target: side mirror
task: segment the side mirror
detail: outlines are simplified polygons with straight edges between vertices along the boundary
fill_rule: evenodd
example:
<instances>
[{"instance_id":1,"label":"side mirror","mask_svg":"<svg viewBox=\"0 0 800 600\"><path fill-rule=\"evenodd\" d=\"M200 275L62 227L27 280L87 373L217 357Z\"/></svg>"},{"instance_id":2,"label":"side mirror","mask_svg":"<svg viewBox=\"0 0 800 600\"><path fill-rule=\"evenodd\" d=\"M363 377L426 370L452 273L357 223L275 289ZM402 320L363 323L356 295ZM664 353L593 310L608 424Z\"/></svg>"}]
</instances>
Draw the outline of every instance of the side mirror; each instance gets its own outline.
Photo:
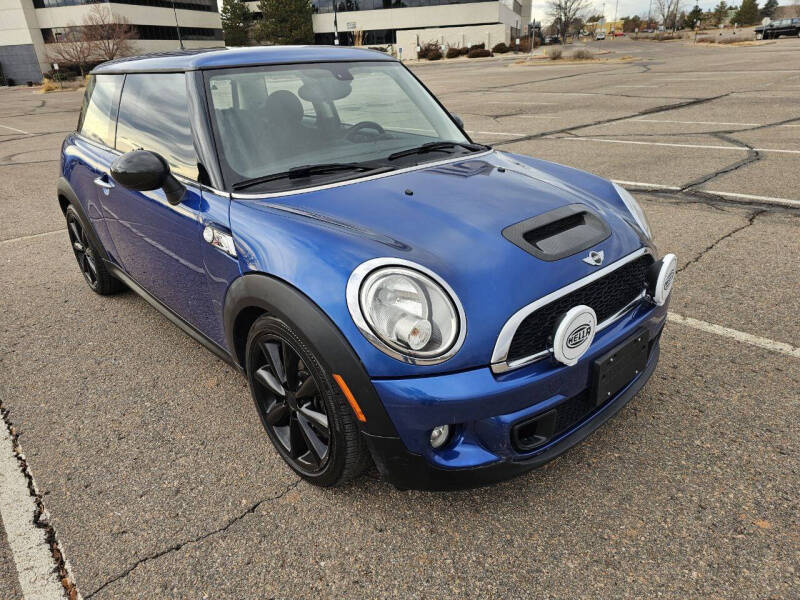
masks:
<instances>
[{"instance_id":1,"label":"side mirror","mask_svg":"<svg viewBox=\"0 0 800 600\"><path fill-rule=\"evenodd\" d=\"M112 178L126 188L139 191L149 191L163 188L167 199L173 206L180 203L186 189L171 173L168 163L163 157L156 153L144 150L135 150L126 153L114 160L111 165L110 171Z\"/></svg>"},{"instance_id":2,"label":"side mirror","mask_svg":"<svg viewBox=\"0 0 800 600\"><path fill-rule=\"evenodd\" d=\"M464 124L463 120L459 115L452 113L450 115L453 120L458 126L459 128L463 130L464 128Z\"/></svg>"}]
</instances>

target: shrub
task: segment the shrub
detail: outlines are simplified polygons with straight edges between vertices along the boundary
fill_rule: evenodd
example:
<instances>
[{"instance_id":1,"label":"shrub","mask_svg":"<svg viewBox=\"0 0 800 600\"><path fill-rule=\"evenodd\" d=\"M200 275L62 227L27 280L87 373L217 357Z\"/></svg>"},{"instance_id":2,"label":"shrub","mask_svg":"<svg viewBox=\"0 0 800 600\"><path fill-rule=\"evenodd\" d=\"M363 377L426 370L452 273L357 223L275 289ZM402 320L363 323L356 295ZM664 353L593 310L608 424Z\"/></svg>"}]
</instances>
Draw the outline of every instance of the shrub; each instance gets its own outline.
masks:
<instances>
[{"instance_id":1,"label":"shrub","mask_svg":"<svg viewBox=\"0 0 800 600\"><path fill-rule=\"evenodd\" d=\"M678 39L681 39L682 36L678 35L675 35L671 33L656 33L652 39L656 41L666 41Z\"/></svg>"},{"instance_id":2,"label":"shrub","mask_svg":"<svg viewBox=\"0 0 800 600\"><path fill-rule=\"evenodd\" d=\"M470 50L468 54L468 58L473 58L488 57L492 56L492 52L488 50L481 48L475 48L477 49Z\"/></svg>"},{"instance_id":3,"label":"shrub","mask_svg":"<svg viewBox=\"0 0 800 600\"><path fill-rule=\"evenodd\" d=\"M738 40L736 37L730 36L728 37L720 37L717 41L718 44L732 44L740 41L742 40Z\"/></svg>"},{"instance_id":4,"label":"shrub","mask_svg":"<svg viewBox=\"0 0 800 600\"><path fill-rule=\"evenodd\" d=\"M438 42L428 42L422 46L419 55L419 59L437 60L441 59L443 55L441 51L441 48Z\"/></svg>"},{"instance_id":5,"label":"shrub","mask_svg":"<svg viewBox=\"0 0 800 600\"><path fill-rule=\"evenodd\" d=\"M464 49L457 47L449 47L446 52L446 58L450 59L459 57L463 54L462 50Z\"/></svg>"},{"instance_id":6,"label":"shrub","mask_svg":"<svg viewBox=\"0 0 800 600\"><path fill-rule=\"evenodd\" d=\"M583 49L578 49L573 52L572 58L578 60L588 60L593 58L593 54L589 50Z\"/></svg>"},{"instance_id":7,"label":"shrub","mask_svg":"<svg viewBox=\"0 0 800 600\"><path fill-rule=\"evenodd\" d=\"M41 88L41 93L46 93L54 91L60 87L51 79L45 79Z\"/></svg>"},{"instance_id":8,"label":"shrub","mask_svg":"<svg viewBox=\"0 0 800 600\"><path fill-rule=\"evenodd\" d=\"M527 53L531 51L531 42L530 38L525 38L521 39L520 43L516 49L520 52Z\"/></svg>"},{"instance_id":9,"label":"shrub","mask_svg":"<svg viewBox=\"0 0 800 600\"><path fill-rule=\"evenodd\" d=\"M485 43L480 43L482 44L477 44L469 46L469 51L476 50L480 49L481 50L485 49Z\"/></svg>"},{"instance_id":10,"label":"shrub","mask_svg":"<svg viewBox=\"0 0 800 600\"><path fill-rule=\"evenodd\" d=\"M562 58L562 52L561 48L550 48L547 52L547 57L552 60L557 60Z\"/></svg>"},{"instance_id":11,"label":"shrub","mask_svg":"<svg viewBox=\"0 0 800 600\"><path fill-rule=\"evenodd\" d=\"M463 56L467 56L470 50L470 48L468 47L462 47L458 50L460 50L460 54Z\"/></svg>"},{"instance_id":12,"label":"shrub","mask_svg":"<svg viewBox=\"0 0 800 600\"><path fill-rule=\"evenodd\" d=\"M509 52L510 48L504 43L500 42L493 47L492 50L494 53L498 53L503 54Z\"/></svg>"}]
</instances>

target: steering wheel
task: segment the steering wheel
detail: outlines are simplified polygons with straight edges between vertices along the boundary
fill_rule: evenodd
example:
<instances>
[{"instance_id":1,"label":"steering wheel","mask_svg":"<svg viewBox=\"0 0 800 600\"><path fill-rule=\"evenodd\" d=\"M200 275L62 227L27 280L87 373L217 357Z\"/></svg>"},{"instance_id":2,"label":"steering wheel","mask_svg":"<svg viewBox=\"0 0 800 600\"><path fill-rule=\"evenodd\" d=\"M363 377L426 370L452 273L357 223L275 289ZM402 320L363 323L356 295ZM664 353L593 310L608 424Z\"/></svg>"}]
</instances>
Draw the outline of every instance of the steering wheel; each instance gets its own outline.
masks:
<instances>
[{"instance_id":1,"label":"steering wheel","mask_svg":"<svg viewBox=\"0 0 800 600\"><path fill-rule=\"evenodd\" d=\"M385 134L384 128L378 123L371 121L362 121L350 127L345 135L347 139L354 142L363 141L368 141L376 136L366 136L360 133L363 130L373 130L377 132L379 137ZM361 134L362 139L360 140L356 138Z\"/></svg>"}]
</instances>

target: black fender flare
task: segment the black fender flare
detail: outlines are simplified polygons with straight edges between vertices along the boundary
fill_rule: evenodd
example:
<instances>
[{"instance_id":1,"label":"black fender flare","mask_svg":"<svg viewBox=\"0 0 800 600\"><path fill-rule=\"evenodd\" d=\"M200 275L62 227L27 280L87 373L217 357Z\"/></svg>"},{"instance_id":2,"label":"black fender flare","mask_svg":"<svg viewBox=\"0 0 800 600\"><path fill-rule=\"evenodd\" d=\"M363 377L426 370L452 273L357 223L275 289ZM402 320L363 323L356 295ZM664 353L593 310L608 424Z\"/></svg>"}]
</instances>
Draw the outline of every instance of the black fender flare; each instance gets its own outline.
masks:
<instances>
[{"instance_id":1,"label":"black fender flare","mask_svg":"<svg viewBox=\"0 0 800 600\"><path fill-rule=\"evenodd\" d=\"M374 436L397 437L397 433L360 359L339 329L322 309L298 289L279 279L262 273L248 273L238 278L230 285L226 295L223 313L226 342L232 357L240 367L245 368L242 352L242 335L247 335L237 323L240 316L253 309L259 309L287 321L314 346L332 372L340 375L349 387L366 418L366 423L360 423L364 432Z\"/></svg>"},{"instance_id":2,"label":"black fender flare","mask_svg":"<svg viewBox=\"0 0 800 600\"><path fill-rule=\"evenodd\" d=\"M58 178L57 187L57 193L59 197L64 197L79 215L84 225L88 236L94 248L98 250L104 260L109 261L110 259L94 228L93 224L86 214L82 205L73 189L67 179L62 176ZM62 211L66 211L66 207L61 206Z\"/></svg>"}]
</instances>

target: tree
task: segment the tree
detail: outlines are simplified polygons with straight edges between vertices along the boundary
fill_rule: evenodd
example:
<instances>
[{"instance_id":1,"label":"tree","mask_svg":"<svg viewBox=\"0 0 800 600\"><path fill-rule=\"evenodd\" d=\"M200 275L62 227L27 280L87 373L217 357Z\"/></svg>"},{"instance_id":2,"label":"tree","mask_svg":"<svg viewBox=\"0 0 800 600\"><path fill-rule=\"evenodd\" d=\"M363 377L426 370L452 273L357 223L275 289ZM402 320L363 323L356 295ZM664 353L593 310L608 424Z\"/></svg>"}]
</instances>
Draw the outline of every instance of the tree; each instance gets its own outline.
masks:
<instances>
[{"instance_id":1,"label":"tree","mask_svg":"<svg viewBox=\"0 0 800 600\"><path fill-rule=\"evenodd\" d=\"M249 33L252 17L251 12L246 3L241 0L223 0L223 4L220 13L225 42L227 46L244 46L248 44L249 40Z\"/></svg>"},{"instance_id":2,"label":"tree","mask_svg":"<svg viewBox=\"0 0 800 600\"><path fill-rule=\"evenodd\" d=\"M714 9L712 14L713 16L713 24L717 26L725 22L728 12L729 8L724 0L721 0L718 5Z\"/></svg>"},{"instance_id":3,"label":"tree","mask_svg":"<svg viewBox=\"0 0 800 600\"><path fill-rule=\"evenodd\" d=\"M704 14L702 9L696 4L692 10L688 13L687 18L687 24L693 28L701 23L702 23Z\"/></svg>"},{"instance_id":4,"label":"tree","mask_svg":"<svg viewBox=\"0 0 800 600\"><path fill-rule=\"evenodd\" d=\"M78 67L83 77L94 53L94 43L88 39L80 27L73 24L68 24L63 33L59 33L52 44L48 44L47 54L49 62Z\"/></svg>"},{"instance_id":5,"label":"tree","mask_svg":"<svg viewBox=\"0 0 800 600\"><path fill-rule=\"evenodd\" d=\"M84 36L92 45L92 59L106 61L134 54L135 48L133 41L138 38L138 33L132 26L127 18L114 14L108 4L94 4L84 18L82 32Z\"/></svg>"},{"instance_id":6,"label":"tree","mask_svg":"<svg viewBox=\"0 0 800 600\"><path fill-rule=\"evenodd\" d=\"M589 6L589 0L550 0L548 3L548 13L553 19L554 26L558 29L560 37L566 43L566 36L571 26L573 26L574 22L585 13Z\"/></svg>"},{"instance_id":7,"label":"tree","mask_svg":"<svg viewBox=\"0 0 800 600\"><path fill-rule=\"evenodd\" d=\"M743 1L739 9L733 17L733 21L741 25L749 25L754 24L760 21L758 6L756 0L743 0Z\"/></svg>"},{"instance_id":8,"label":"tree","mask_svg":"<svg viewBox=\"0 0 800 600\"><path fill-rule=\"evenodd\" d=\"M768 18L772 19L779 4L777 0L767 0L767 1L760 11L761 18Z\"/></svg>"},{"instance_id":9,"label":"tree","mask_svg":"<svg viewBox=\"0 0 800 600\"><path fill-rule=\"evenodd\" d=\"M255 26L257 39L261 42L279 45L312 43L314 38L312 26L312 8L309 0L259 0L259 9L263 16L262 20Z\"/></svg>"},{"instance_id":10,"label":"tree","mask_svg":"<svg viewBox=\"0 0 800 600\"><path fill-rule=\"evenodd\" d=\"M640 18L637 14L632 17L623 17L623 31L627 33L635 32L636 29L642 29L642 23Z\"/></svg>"},{"instance_id":11,"label":"tree","mask_svg":"<svg viewBox=\"0 0 800 600\"><path fill-rule=\"evenodd\" d=\"M682 0L655 0L656 13L660 18L665 29L674 29L676 25L676 21Z\"/></svg>"},{"instance_id":12,"label":"tree","mask_svg":"<svg viewBox=\"0 0 800 600\"><path fill-rule=\"evenodd\" d=\"M595 14L597 15L592 15L587 18L586 21L588 23L593 23L601 21L604 17L600 14Z\"/></svg>"}]
</instances>

